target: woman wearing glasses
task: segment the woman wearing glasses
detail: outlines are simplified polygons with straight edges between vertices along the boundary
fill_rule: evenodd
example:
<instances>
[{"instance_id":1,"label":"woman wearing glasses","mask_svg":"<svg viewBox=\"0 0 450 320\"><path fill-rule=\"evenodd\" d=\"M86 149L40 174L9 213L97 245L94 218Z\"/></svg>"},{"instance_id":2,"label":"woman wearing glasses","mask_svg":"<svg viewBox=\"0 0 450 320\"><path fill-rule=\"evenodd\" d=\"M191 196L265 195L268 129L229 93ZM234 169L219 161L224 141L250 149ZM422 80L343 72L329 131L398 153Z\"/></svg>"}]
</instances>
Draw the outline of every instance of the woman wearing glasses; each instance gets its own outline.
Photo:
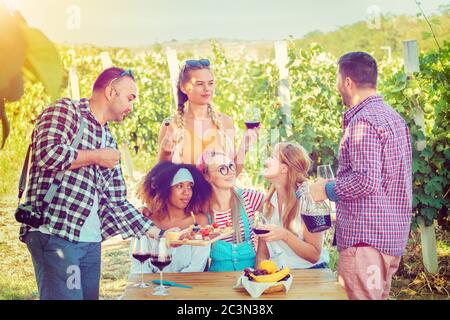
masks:
<instances>
[{"instance_id":1,"label":"woman wearing glasses","mask_svg":"<svg viewBox=\"0 0 450 320\"><path fill-rule=\"evenodd\" d=\"M206 207L205 212L208 212L210 221L218 227L233 227L234 233L228 237L217 241L211 246L211 260L210 271L227 271L242 270L248 267L254 267L255 263L255 256L256 238L252 228L254 221L255 211L261 210L264 195L254 190L235 188L236 170L236 166L233 159L232 159L222 152L206 152L202 155L199 168L204 174L207 181L211 184L213 192L209 202Z\"/></svg>"},{"instance_id":2,"label":"woman wearing glasses","mask_svg":"<svg viewBox=\"0 0 450 320\"><path fill-rule=\"evenodd\" d=\"M160 162L146 176L139 190L138 195L145 205L141 212L146 216L161 230L160 235L163 235L165 231L176 228L182 230L196 223L200 225L208 225L208 218L203 214L199 213L211 195L211 187L197 168L193 165L179 164L168 162ZM208 261L210 252L210 247L198 247L184 245L172 249L172 262L163 270L169 272L199 272L204 271ZM159 271L148 260L144 266L144 272L155 272ZM131 273L140 272L140 264L137 260L132 259ZM196 213L191 216L191 212Z\"/></svg>"},{"instance_id":3,"label":"woman wearing glasses","mask_svg":"<svg viewBox=\"0 0 450 320\"><path fill-rule=\"evenodd\" d=\"M177 86L178 92L178 109L176 115L171 118L166 119L162 125L159 136L159 161L168 160L177 163L186 163L198 165L201 154L206 150L221 150L232 157L233 161L238 164L237 173L241 171L244 163L245 155L250 145L253 145L257 138L257 129L247 130L240 146L236 154L234 145L235 131L232 119L228 116L217 111L212 102L215 84L209 60L205 59L198 60L187 60L180 72Z\"/></svg>"},{"instance_id":4,"label":"woman wearing glasses","mask_svg":"<svg viewBox=\"0 0 450 320\"><path fill-rule=\"evenodd\" d=\"M311 163L309 156L303 147L296 143L285 142L275 145L272 152L272 156L267 159L263 175L271 184L264 206L263 213L267 224L262 229L267 229L271 232L258 235L259 239L257 255L257 262L267 259L273 260L280 266L303 269L310 268L327 268L328 252L323 246L325 231L314 233L309 232L302 219L299 208L306 204L308 194L307 187L307 176Z\"/></svg>"}]
</instances>

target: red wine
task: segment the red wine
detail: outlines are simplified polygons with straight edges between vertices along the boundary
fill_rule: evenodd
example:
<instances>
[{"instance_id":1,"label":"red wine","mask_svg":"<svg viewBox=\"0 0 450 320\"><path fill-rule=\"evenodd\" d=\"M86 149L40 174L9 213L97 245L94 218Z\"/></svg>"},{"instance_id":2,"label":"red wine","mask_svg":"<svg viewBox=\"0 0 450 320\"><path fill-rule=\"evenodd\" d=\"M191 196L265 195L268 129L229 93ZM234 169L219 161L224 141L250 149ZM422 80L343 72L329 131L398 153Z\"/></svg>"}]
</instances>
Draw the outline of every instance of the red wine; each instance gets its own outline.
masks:
<instances>
[{"instance_id":1,"label":"red wine","mask_svg":"<svg viewBox=\"0 0 450 320\"><path fill-rule=\"evenodd\" d=\"M161 260L156 259L152 259L151 262L154 266L155 266L161 271L167 266L171 263L171 259Z\"/></svg>"},{"instance_id":2,"label":"red wine","mask_svg":"<svg viewBox=\"0 0 450 320\"><path fill-rule=\"evenodd\" d=\"M329 229L331 226L331 219L330 215L319 215L315 216L304 214L302 212L301 216L309 232L310 232L314 233L323 231Z\"/></svg>"},{"instance_id":3,"label":"red wine","mask_svg":"<svg viewBox=\"0 0 450 320\"><path fill-rule=\"evenodd\" d=\"M143 263L150 258L151 258L151 254L134 253L133 255L132 253L133 258L134 258L141 262L142 263Z\"/></svg>"},{"instance_id":4,"label":"red wine","mask_svg":"<svg viewBox=\"0 0 450 320\"><path fill-rule=\"evenodd\" d=\"M270 230L266 230L262 229L253 228L253 230L255 233L256 234L265 234L270 232Z\"/></svg>"},{"instance_id":5,"label":"red wine","mask_svg":"<svg viewBox=\"0 0 450 320\"><path fill-rule=\"evenodd\" d=\"M245 126L246 124L247 129L252 129L256 128L260 126L260 121L245 121Z\"/></svg>"}]
</instances>

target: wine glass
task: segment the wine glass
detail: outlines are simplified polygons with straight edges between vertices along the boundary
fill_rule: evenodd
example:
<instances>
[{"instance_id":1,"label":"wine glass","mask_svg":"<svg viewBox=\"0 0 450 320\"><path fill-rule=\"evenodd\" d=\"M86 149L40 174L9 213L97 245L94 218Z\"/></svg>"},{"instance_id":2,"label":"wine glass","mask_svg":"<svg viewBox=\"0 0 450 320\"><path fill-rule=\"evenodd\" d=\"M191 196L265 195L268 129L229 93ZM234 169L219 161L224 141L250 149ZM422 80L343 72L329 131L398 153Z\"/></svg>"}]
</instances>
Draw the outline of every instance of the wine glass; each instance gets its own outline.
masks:
<instances>
[{"instance_id":1,"label":"wine glass","mask_svg":"<svg viewBox=\"0 0 450 320\"><path fill-rule=\"evenodd\" d=\"M245 119L244 119L247 129L254 129L259 127L260 125L260 112L258 107L256 106L254 106L247 109L245 113Z\"/></svg>"},{"instance_id":2,"label":"wine glass","mask_svg":"<svg viewBox=\"0 0 450 320\"><path fill-rule=\"evenodd\" d=\"M317 167L317 177L320 177L326 180L334 180L335 178L331 165L321 165ZM329 200L326 201L329 207L330 207L333 214L335 213L335 206L334 202L333 202Z\"/></svg>"},{"instance_id":3,"label":"wine glass","mask_svg":"<svg viewBox=\"0 0 450 320\"><path fill-rule=\"evenodd\" d=\"M317 167L317 177L320 177L327 180L334 180L335 178L331 165L321 165ZM330 209L330 214L331 220L335 220L336 216L335 203L329 200L326 201L326 202ZM333 247L336 243L336 232L334 231L332 243Z\"/></svg>"},{"instance_id":4,"label":"wine glass","mask_svg":"<svg viewBox=\"0 0 450 320\"><path fill-rule=\"evenodd\" d=\"M258 235L263 234L270 232L269 230L264 229L264 225L268 224L267 218L261 213L259 211L255 211L254 216L254 224L253 229L254 233Z\"/></svg>"},{"instance_id":5,"label":"wine glass","mask_svg":"<svg viewBox=\"0 0 450 320\"><path fill-rule=\"evenodd\" d=\"M151 257L150 244L149 240L146 235L138 238L134 238L132 254L133 258L139 261L141 265L141 282L135 285L134 286L134 287L143 288L148 288L149 286L148 284L144 283L143 278L143 266L146 261Z\"/></svg>"},{"instance_id":6,"label":"wine glass","mask_svg":"<svg viewBox=\"0 0 450 320\"><path fill-rule=\"evenodd\" d=\"M335 178L334 175L331 165L321 165L317 167L317 177L320 177L327 180L332 180Z\"/></svg>"},{"instance_id":7,"label":"wine glass","mask_svg":"<svg viewBox=\"0 0 450 320\"><path fill-rule=\"evenodd\" d=\"M163 286L163 269L171 263L172 259L172 248L167 245L166 238L161 238L157 243L157 245L153 246L152 249L151 261L152 265L156 266L160 271L160 284L155 290L152 295L163 296L170 294L166 287Z\"/></svg>"}]
</instances>

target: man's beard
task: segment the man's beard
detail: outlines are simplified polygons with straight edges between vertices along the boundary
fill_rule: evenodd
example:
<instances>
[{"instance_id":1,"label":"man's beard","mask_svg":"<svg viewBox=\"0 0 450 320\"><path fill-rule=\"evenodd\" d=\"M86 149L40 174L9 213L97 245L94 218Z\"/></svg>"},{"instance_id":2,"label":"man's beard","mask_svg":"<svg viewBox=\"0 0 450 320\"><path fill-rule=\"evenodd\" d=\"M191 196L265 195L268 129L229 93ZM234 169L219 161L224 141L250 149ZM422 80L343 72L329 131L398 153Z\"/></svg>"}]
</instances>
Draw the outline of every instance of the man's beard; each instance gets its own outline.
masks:
<instances>
[{"instance_id":1,"label":"man's beard","mask_svg":"<svg viewBox=\"0 0 450 320\"><path fill-rule=\"evenodd\" d=\"M351 100L349 96L350 95L348 95L343 91L339 90L339 91L343 105L347 107L348 108L352 107L351 106Z\"/></svg>"}]
</instances>

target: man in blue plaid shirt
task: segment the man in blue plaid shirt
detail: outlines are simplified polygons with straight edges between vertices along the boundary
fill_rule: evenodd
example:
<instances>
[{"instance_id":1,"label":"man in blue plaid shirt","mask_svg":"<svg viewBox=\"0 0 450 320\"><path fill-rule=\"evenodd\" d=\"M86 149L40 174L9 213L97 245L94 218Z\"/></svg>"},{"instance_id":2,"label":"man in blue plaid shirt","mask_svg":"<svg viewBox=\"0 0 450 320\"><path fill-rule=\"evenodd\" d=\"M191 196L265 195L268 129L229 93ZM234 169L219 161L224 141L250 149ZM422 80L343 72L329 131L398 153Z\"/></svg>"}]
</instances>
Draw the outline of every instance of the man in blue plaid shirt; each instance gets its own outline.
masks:
<instances>
[{"instance_id":1,"label":"man in blue plaid shirt","mask_svg":"<svg viewBox=\"0 0 450 320\"><path fill-rule=\"evenodd\" d=\"M101 241L120 233L124 239L134 236L149 235L156 238L164 233L156 227L127 201L126 187L120 164L120 156L116 142L112 136L108 126L109 121L122 121L132 110L134 101L137 96L137 87L132 73L119 68L109 68L101 73L94 84L91 98L78 101L62 99L45 109L38 119L32 135L32 147L33 151L25 204L29 205L44 214L44 223L38 230L26 225L21 226L20 239L26 243L31 254L41 299L98 299L101 263ZM64 175L52 201L48 206L44 206L43 200L56 175L59 171L64 171ZM85 124L81 141L76 149L71 145L81 125L81 117Z\"/></svg>"}]
</instances>

